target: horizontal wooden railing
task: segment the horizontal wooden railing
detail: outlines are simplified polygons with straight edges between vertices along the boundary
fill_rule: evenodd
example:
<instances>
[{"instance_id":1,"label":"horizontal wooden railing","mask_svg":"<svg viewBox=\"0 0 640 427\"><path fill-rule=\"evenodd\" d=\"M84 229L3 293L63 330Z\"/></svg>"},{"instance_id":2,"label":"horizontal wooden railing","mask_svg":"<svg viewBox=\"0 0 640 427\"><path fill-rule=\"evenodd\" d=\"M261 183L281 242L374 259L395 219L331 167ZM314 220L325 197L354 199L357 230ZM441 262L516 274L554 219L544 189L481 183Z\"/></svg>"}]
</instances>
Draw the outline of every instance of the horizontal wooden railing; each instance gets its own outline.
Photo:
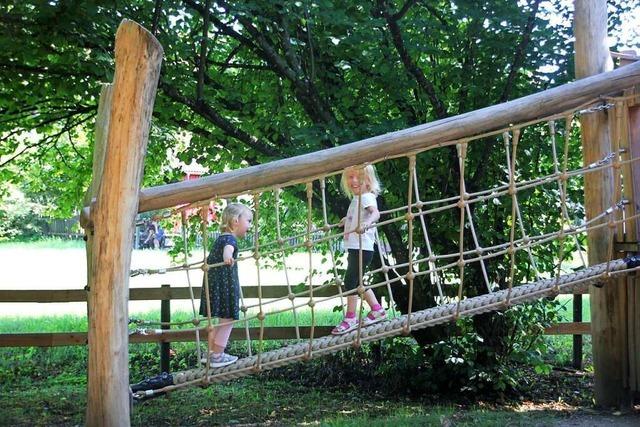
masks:
<instances>
[{"instance_id":1,"label":"horizontal wooden railing","mask_svg":"<svg viewBox=\"0 0 640 427\"><path fill-rule=\"evenodd\" d=\"M45 347L83 345L87 345L87 332L56 332L54 333L36 333L0 334L0 347L25 347L30 346ZM0 290L0 303L55 303L86 302L87 292L82 289L60 290L20 290ZM160 300L165 304L172 300L191 299L189 288L164 286L159 288L130 288L129 301L145 301ZM134 333L129 336L129 343L158 342L162 343L195 341L195 331L166 330L161 334L146 334ZM583 335L590 334L590 324L586 322L563 322L545 329L545 335ZM292 326L285 327L264 327L264 340L296 339L296 328ZM266 299L281 298L289 294L286 286L262 286L262 297ZM337 295L337 289L332 287L314 290L314 297L328 297ZM244 298L258 298L258 286L242 286ZM315 337L329 335L332 326L315 326L313 332ZM246 338L246 328L234 328L230 339L242 340ZM309 338L311 331L311 326L300 326L298 330L301 338ZM251 327L249 332L252 339L259 339L260 327ZM193 287L194 298L199 299L202 287ZM201 336L207 336L203 328L201 328Z\"/></svg>"},{"instance_id":2,"label":"horizontal wooden railing","mask_svg":"<svg viewBox=\"0 0 640 427\"><path fill-rule=\"evenodd\" d=\"M50 333L0 334L0 347L46 347L87 345L87 332L57 332ZM179 342L195 342L195 332L174 330L172 331L164 331L161 335L133 333L129 337L129 343L145 343L156 342L160 343ZM545 329L545 335L590 335L590 322L567 322L557 324ZM296 339L296 327L286 326L288 327L264 327L264 340L277 340ZM314 337L321 337L329 334L333 326L315 326L314 331ZM246 340L246 330L242 328L234 328L231 335L231 340ZM309 326L300 326L299 330L301 339L309 338L311 329ZM248 329L252 340L259 340L260 328L253 327ZM200 332L201 339L206 339L205 329L201 327Z\"/></svg>"},{"instance_id":3,"label":"horizontal wooden railing","mask_svg":"<svg viewBox=\"0 0 640 427\"><path fill-rule=\"evenodd\" d=\"M374 162L386 158L405 156L410 153L453 143L458 140L509 127L515 123L521 123L562 113L581 106L599 97L620 93L625 89L632 87L640 82L640 61L620 68L507 102L402 130L315 152L231 171L197 179L142 189L139 200L139 212L170 208L183 204L192 203L273 186L302 182L314 177L334 173L356 163ZM83 221L90 223L90 211L87 207L83 212Z\"/></svg>"},{"instance_id":4,"label":"horizontal wooden railing","mask_svg":"<svg viewBox=\"0 0 640 427\"><path fill-rule=\"evenodd\" d=\"M0 334L0 347L46 347L87 345L87 332L57 332L54 333ZM175 330L165 331L161 335L134 333L129 336L129 343L144 343L157 342L161 343L178 342L192 342L196 340L196 335L194 331ZM264 327L264 340L275 340L296 339L296 327L288 326L286 327ZM327 336L334 326L315 326L314 331L314 337ZM230 338L234 340L246 340L246 328L234 328ZM309 338L311 327L307 326L299 326L300 338ZM250 327L249 332L252 340L258 340L260 336L260 327ZM206 331L203 326L200 330L200 338L206 341Z\"/></svg>"},{"instance_id":5,"label":"horizontal wooden railing","mask_svg":"<svg viewBox=\"0 0 640 427\"><path fill-rule=\"evenodd\" d=\"M0 303L50 303L73 302L86 302L86 291L81 289L73 290L0 290ZM189 288L185 287L137 288L130 288L129 299L138 301L191 299ZM262 298L269 299L280 298L288 296L288 290L286 286L262 286ZM338 295L337 289L333 286L314 290L314 297L329 297ZM243 298L258 298L258 286L242 286ZM192 287L196 299L200 299L201 287Z\"/></svg>"}]
</instances>

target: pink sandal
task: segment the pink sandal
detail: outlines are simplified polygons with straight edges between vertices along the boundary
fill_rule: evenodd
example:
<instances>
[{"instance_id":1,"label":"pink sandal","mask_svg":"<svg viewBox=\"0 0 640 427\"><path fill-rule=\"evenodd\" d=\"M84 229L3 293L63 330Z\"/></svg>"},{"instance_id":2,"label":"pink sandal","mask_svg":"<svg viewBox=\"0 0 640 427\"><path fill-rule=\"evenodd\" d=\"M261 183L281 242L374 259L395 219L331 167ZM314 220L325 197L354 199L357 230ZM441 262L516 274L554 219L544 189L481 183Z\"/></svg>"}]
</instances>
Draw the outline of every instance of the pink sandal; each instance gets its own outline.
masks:
<instances>
[{"instance_id":1,"label":"pink sandal","mask_svg":"<svg viewBox=\"0 0 640 427\"><path fill-rule=\"evenodd\" d=\"M369 312L367 316L363 318L363 327L369 326L373 324L377 323L381 321L386 320L386 313L384 309L382 309L375 311L373 310Z\"/></svg>"},{"instance_id":2,"label":"pink sandal","mask_svg":"<svg viewBox=\"0 0 640 427\"><path fill-rule=\"evenodd\" d=\"M342 322L332 329L331 334L336 335L340 335L345 334L357 328L358 326L358 322L357 318L344 318Z\"/></svg>"}]
</instances>

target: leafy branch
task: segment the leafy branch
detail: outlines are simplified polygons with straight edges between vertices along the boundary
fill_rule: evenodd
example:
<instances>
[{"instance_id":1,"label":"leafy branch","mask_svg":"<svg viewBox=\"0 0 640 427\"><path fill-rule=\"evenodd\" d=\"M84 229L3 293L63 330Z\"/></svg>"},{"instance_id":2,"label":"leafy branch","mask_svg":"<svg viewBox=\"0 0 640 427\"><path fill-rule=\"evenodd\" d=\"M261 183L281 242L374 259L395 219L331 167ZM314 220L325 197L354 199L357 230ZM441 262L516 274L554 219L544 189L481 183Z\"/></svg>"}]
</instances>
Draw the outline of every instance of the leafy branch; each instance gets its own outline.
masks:
<instances>
[{"instance_id":1,"label":"leafy branch","mask_svg":"<svg viewBox=\"0 0 640 427\"><path fill-rule=\"evenodd\" d=\"M84 115L81 113L76 113L46 121L47 124L67 119L64 126L57 132L48 135L36 142L30 144L26 144L16 152L5 160L0 162L0 167L4 167L14 161L27 151L37 148L40 148L56 144L59 139L59 137L79 126L94 118L97 113L94 108L89 108L89 110L94 110L89 114ZM45 125L45 122L42 122L37 128ZM13 132L13 134L23 131L21 129ZM78 120L72 120L75 116L79 116ZM8 138L2 138L2 140L6 140Z\"/></svg>"},{"instance_id":2,"label":"leafy branch","mask_svg":"<svg viewBox=\"0 0 640 427\"><path fill-rule=\"evenodd\" d=\"M509 72L501 95L498 100L500 102L504 102L509 99L517 74L524 64L526 50L531 40L531 35L534 28L537 14L541 0L534 0L531 6L531 11L528 17L522 33L521 39L516 48L513 60L509 68Z\"/></svg>"},{"instance_id":3,"label":"leafy branch","mask_svg":"<svg viewBox=\"0 0 640 427\"><path fill-rule=\"evenodd\" d=\"M264 155L275 157L280 154L268 144L240 129L219 114L208 104L204 101L193 100L183 95L174 87L163 81L158 85L169 98L185 106L195 113L217 126L228 135L244 143Z\"/></svg>"},{"instance_id":4,"label":"leafy branch","mask_svg":"<svg viewBox=\"0 0 640 427\"><path fill-rule=\"evenodd\" d=\"M405 46L401 30L398 21L405 16L408 10L416 1L410 0L399 12L394 14L390 12L389 6L385 0L377 0L377 11L385 20L389 29L394 45L403 64L408 72L416 81L418 85L427 95L434 110L436 118L440 119L448 116L447 112L443 103L437 94L434 86L432 82L428 80L421 68L416 65Z\"/></svg>"}]
</instances>

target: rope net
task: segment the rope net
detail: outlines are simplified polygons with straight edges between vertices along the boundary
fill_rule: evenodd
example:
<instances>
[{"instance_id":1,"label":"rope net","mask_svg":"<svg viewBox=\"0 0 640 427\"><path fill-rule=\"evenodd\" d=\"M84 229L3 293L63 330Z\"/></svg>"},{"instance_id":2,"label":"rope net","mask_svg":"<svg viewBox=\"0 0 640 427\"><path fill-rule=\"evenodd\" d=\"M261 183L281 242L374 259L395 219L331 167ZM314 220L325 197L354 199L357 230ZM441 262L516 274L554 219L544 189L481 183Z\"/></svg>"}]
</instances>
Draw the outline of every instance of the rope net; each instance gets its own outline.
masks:
<instances>
[{"instance_id":1,"label":"rope net","mask_svg":"<svg viewBox=\"0 0 640 427\"><path fill-rule=\"evenodd\" d=\"M283 183L273 188L258 188L247 194L227 194L193 205L176 207L170 214L181 219L182 261L162 269L143 269L132 271L132 275L185 271L191 297L193 320L160 325L194 334L198 361L203 359L200 333L214 325L211 316L198 316L194 275L202 276L202 292L208 292L207 270L223 264L206 264L210 243L217 230L206 215L211 204L219 210L229 201L236 200L251 206L254 217L254 230L239 244L241 251L237 260L242 285L255 285L255 293L240 292L241 318L233 323L235 328L243 329L247 347L247 356L228 366L212 370L205 362L189 370L144 381L132 387L134 398L141 399L189 385L225 381L389 337L408 334L416 330L550 296L572 292L636 270L637 260L615 259L614 242L623 237L625 224L639 216L625 197L629 192L630 167L637 159L631 157L623 130L623 120L617 120L610 153L590 165L581 164L578 116L608 111L623 118L628 98L613 98L602 101L597 99L576 110L443 144L436 149L407 153L404 157L382 158L374 164L382 177L394 177L392 182L381 182L387 190L378 198L381 217L372 227L377 231L376 258L369 270L359 269L359 287L350 291L344 290L342 278L345 262L342 247L343 231L366 232L359 217L355 230L342 230L340 221L348 202L340 193L340 172L308 178L305 182ZM386 321L338 335L327 335L327 319L333 326L343 317L345 296L360 296L359 318L363 317L363 294L371 288L382 297L390 315ZM611 172L614 177L614 203L596 217L585 220L582 200L585 175ZM588 267L585 258L586 234L595 230L608 230L610 257L606 263ZM284 321L293 327L295 341L276 350L263 351L268 329ZM166 335L169 340L173 330L148 328L159 322L137 321L132 333ZM197 240L202 247L202 257L196 257L186 243ZM253 271L254 283L244 283L243 272ZM478 188L478 182L494 182L489 188ZM430 298L419 298L416 289ZM455 164L455 168L445 169L442 165ZM199 210L200 216L187 214Z\"/></svg>"}]
</instances>

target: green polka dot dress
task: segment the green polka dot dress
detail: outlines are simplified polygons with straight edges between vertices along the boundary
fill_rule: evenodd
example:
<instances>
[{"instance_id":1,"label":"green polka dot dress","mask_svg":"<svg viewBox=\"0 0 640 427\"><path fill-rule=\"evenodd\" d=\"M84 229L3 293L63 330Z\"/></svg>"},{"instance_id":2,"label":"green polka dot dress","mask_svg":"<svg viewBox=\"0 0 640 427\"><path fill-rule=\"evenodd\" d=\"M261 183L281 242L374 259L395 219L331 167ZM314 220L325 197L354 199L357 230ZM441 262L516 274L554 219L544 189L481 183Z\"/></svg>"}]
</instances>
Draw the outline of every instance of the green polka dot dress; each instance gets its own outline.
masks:
<instances>
[{"instance_id":1,"label":"green polka dot dress","mask_svg":"<svg viewBox=\"0 0 640 427\"><path fill-rule=\"evenodd\" d=\"M226 265L210 268L207 273L208 277L209 295L211 306L211 317L225 318L239 320L239 303L240 289L238 274L237 263L234 262L232 266ZM207 265L215 264L223 262L223 251L225 246L230 245L234 247L233 256L234 260L237 258L238 250L236 238L231 234L222 234L216 240L207 258ZM200 315L207 316L205 288L203 279L203 290L201 295L200 308Z\"/></svg>"}]
</instances>

